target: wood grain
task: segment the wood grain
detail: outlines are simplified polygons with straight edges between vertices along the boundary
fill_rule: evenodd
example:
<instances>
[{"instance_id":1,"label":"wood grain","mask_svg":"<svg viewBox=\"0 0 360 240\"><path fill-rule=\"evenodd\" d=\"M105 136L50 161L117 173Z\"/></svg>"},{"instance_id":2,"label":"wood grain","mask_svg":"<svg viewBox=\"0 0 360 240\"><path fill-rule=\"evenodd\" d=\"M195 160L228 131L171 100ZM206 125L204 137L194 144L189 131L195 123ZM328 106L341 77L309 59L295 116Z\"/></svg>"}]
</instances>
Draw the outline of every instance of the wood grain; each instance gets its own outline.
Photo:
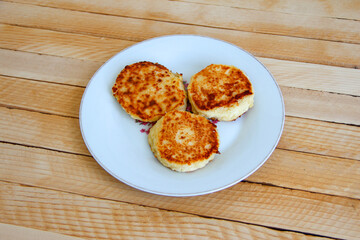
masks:
<instances>
[{"instance_id":1,"label":"wood grain","mask_svg":"<svg viewBox=\"0 0 360 240\"><path fill-rule=\"evenodd\" d=\"M219 5L224 6L248 9L262 10L264 11L279 12L292 14L299 15L304 15L319 16L339 18L348 19L360 20L360 3L356 0L343 0L340 2L337 0L329 0L325 1L319 0L304 0L300 3L296 0L268 0L270 1L256 0L251 1L243 0L177 0L180 1L207 4Z\"/></svg>"},{"instance_id":2,"label":"wood grain","mask_svg":"<svg viewBox=\"0 0 360 240\"><path fill-rule=\"evenodd\" d=\"M102 169L91 157L58 152L30 147L0 143L1 161L0 175L2 180L11 181L24 184L28 183L32 185L63 190L78 193L91 192L91 189L96 189L98 196L101 194L98 190L112 182L114 179ZM360 161L322 156L291 151L276 149L275 151L265 164L251 176L246 180L256 183L261 183L288 188L327 194L353 198L360 198L360 191L358 184L360 177L359 167ZM21 166L22 172L18 171ZM110 194L107 191L105 195Z\"/></svg>"},{"instance_id":3,"label":"wood grain","mask_svg":"<svg viewBox=\"0 0 360 240\"><path fill-rule=\"evenodd\" d=\"M258 239L318 239L318 238L298 233L293 233L285 231L278 231L263 227L229 221L225 221L195 216L188 214L167 211L146 207L78 195L38 188L22 186L4 182L0 182L0 191L8 193L0 196L1 205L2 221L12 224L21 224L27 227L53 231L61 233L89 239L122 239L126 238L147 239Z\"/></svg>"},{"instance_id":4,"label":"wood grain","mask_svg":"<svg viewBox=\"0 0 360 240\"><path fill-rule=\"evenodd\" d=\"M6 106L19 108L72 117L78 117L80 103L84 88L73 86L68 86L8 77L4 76L0 76L0 104ZM360 124L360 109L357 107L360 106L360 97L355 97L330 93L297 89L298 88L281 87L285 102L286 115L291 116L302 117L320 120L354 124Z\"/></svg>"},{"instance_id":5,"label":"wood grain","mask_svg":"<svg viewBox=\"0 0 360 240\"><path fill-rule=\"evenodd\" d=\"M137 42L108 38L59 32L48 30L15 26L4 24L0 24L0 48L64 57L104 62L121 50L136 43ZM274 76L278 83L283 86L301 88L347 94L360 96L360 70L315 64L304 63L266 58L258 58L270 71ZM27 57L16 53L12 54L8 51L4 52L0 51L0 55L13 62L11 68L21 67L15 63L21 60L17 59ZM25 64L32 69L39 69L35 67L44 63L35 54L31 63ZM47 57L48 64L61 64L56 60L51 60ZM77 70L82 71L83 67ZM30 67L29 64L35 65ZM84 76L88 77L85 73Z\"/></svg>"},{"instance_id":6,"label":"wood grain","mask_svg":"<svg viewBox=\"0 0 360 240\"><path fill-rule=\"evenodd\" d=\"M360 43L360 21L355 21L346 19L322 17L311 15L301 15L284 13L231 7L225 6L202 4L196 4L188 2L157 0L116 1L112 0L89 2L85 0L72 1L68 0L57 1L31 0L11 0L15 2L51 7L119 16L155 20L178 23L229 29L252 32L308 38L355 43Z\"/></svg>"},{"instance_id":7,"label":"wood grain","mask_svg":"<svg viewBox=\"0 0 360 240\"><path fill-rule=\"evenodd\" d=\"M0 2L0 9L8 9L5 13L0 15L0 22L8 24L67 32L93 35L103 37L118 38L126 40L139 41L155 37L172 34L198 34L217 38L225 40L240 46L246 50L258 56L324 64L349 67L359 67L360 57L357 53L360 49L360 44L353 44L292 37L257 33L198 26L185 24L181 24L115 16L105 15L59 9L22 4L5 2Z\"/></svg>"}]
</instances>

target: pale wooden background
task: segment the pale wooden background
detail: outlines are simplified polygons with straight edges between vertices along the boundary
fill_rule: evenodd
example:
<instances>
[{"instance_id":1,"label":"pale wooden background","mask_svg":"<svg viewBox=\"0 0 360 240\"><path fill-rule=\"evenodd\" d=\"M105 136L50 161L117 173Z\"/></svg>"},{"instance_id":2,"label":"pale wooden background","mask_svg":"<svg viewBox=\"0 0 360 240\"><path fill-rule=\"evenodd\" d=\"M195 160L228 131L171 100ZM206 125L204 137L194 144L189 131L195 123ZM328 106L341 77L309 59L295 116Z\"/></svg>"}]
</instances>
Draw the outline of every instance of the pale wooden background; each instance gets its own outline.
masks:
<instances>
[{"instance_id":1,"label":"pale wooden background","mask_svg":"<svg viewBox=\"0 0 360 240\"><path fill-rule=\"evenodd\" d=\"M300 239L326 238L360 239L360 69L360 0L310 0L246 1L188 0L172 1L164 0L106 1L66 0L57 1L37 0L9 0L0 3L0 239L71 239L77 237L88 239L126 239L130 238L165 239ZM152 195L134 189L114 179L97 164L85 147L78 124L78 114L81 97L87 83L96 70L109 58L126 47L143 40L169 34L197 34L218 38L235 44L252 53L269 68L281 87L286 104L286 120L283 135L277 148L265 165L243 182L220 192L197 197L177 198Z\"/></svg>"}]
</instances>

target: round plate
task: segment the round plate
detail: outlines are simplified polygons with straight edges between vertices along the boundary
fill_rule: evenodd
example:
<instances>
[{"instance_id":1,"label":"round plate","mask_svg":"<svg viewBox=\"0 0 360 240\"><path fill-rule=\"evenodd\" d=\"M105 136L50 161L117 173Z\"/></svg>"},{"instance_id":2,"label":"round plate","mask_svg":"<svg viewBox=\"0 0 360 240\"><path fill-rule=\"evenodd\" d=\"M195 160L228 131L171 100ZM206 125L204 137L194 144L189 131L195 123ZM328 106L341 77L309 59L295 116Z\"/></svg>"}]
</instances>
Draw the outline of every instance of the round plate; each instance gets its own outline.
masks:
<instances>
[{"instance_id":1,"label":"round plate","mask_svg":"<svg viewBox=\"0 0 360 240\"><path fill-rule=\"evenodd\" d=\"M266 68L255 57L238 47L223 41L207 37L188 35L172 35L147 40L134 45L118 53L104 64L94 75L88 84L82 98L79 116L81 132L86 145L94 158L105 170L117 179L137 189L156 194L170 196L192 196L210 193L224 189L244 179L254 172L264 163L274 150L280 138L283 128L285 115L282 94L275 80ZM220 140L220 153L204 168L188 173L178 173L163 166L153 155L147 140L147 136L141 129L145 127L134 121L121 107L112 95L112 88L117 76L125 66L140 61L148 61L160 63L174 72L182 73L185 81L189 81L191 76L211 64L234 65L246 73L253 85L255 94L254 107L234 122L221 122L217 123Z\"/></svg>"}]
</instances>

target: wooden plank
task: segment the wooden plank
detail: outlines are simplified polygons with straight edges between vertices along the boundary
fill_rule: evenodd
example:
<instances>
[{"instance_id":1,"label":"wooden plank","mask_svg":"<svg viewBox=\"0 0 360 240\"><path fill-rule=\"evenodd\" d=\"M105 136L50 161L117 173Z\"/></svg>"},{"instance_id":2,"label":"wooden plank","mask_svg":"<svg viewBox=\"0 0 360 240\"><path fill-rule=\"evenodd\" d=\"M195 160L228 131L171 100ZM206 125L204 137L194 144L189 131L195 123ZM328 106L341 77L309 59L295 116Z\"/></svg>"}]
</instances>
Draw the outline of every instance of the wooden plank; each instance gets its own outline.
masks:
<instances>
[{"instance_id":1,"label":"wooden plank","mask_svg":"<svg viewBox=\"0 0 360 240\"><path fill-rule=\"evenodd\" d=\"M101 168L91 157L57 152L41 149L9 144L0 143L0 166L1 180L10 181L25 184L29 184L42 187L51 188L78 193L91 192L91 189L100 189L102 185L104 187L115 180ZM272 155L268 160L257 172L250 176L247 180L255 183L261 183L288 188L340 196L360 199L360 189L357 187L360 180L360 161L316 155L285 150L276 149ZM17 171L20 167L23 171ZM109 193L113 190L109 189Z\"/></svg>"},{"instance_id":2,"label":"wooden plank","mask_svg":"<svg viewBox=\"0 0 360 240\"><path fill-rule=\"evenodd\" d=\"M291 116L315 119L320 120L360 125L360 97L349 96L331 93L286 87L280 87L284 98L286 113L287 116Z\"/></svg>"},{"instance_id":3,"label":"wooden plank","mask_svg":"<svg viewBox=\"0 0 360 240\"><path fill-rule=\"evenodd\" d=\"M99 199L39 188L21 186L16 184L1 182L0 187L2 193L6 191L8 195L0 195L2 203L0 209L4 223L19 224L24 226L62 233L84 238L95 239L126 239L130 238L143 239L237 239L321 239L294 232L273 230L268 228L241 223L200 217L182 213L167 211L146 207L106 200Z\"/></svg>"},{"instance_id":4,"label":"wooden plank","mask_svg":"<svg viewBox=\"0 0 360 240\"><path fill-rule=\"evenodd\" d=\"M0 24L0 48L22 51L80 59L104 62L121 50L136 43L136 42L117 39L103 38L85 35L66 33L40 29L15 26L4 24ZM354 69L314 64L296 62L266 58L258 58L272 73L280 85L289 87L293 87L347 94L360 96L360 69ZM4 59L12 60L16 63L11 65L13 69L16 66L23 67L15 64L24 56L16 54L8 57L9 52L5 52ZM41 60L35 56L31 62L34 66L28 67L34 70L37 66L42 64ZM48 59L48 65L54 62ZM0 59L3 53L0 49ZM54 60L56 64L60 64L58 61ZM84 76L89 77L85 74Z\"/></svg>"},{"instance_id":5,"label":"wooden plank","mask_svg":"<svg viewBox=\"0 0 360 240\"><path fill-rule=\"evenodd\" d=\"M80 132L78 119L21 110L15 109L9 109L4 107L0 107L0 129L2 133L0 139L2 141L12 142L53 149L74 153L89 154L82 139ZM360 127L311 120L291 117L287 117L282 137L279 143L278 147L291 150L322 154L332 156L349 158L354 159L360 159Z\"/></svg>"},{"instance_id":6,"label":"wooden plank","mask_svg":"<svg viewBox=\"0 0 360 240\"><path fill-rule=\"evenodd\" d=\"M80 132L79 119L70 118L47 114L7 108L1 107L0 110L0 133L1 131L0 140L1 141L11 142L46 148L75 153L90 155L85 145Z\"/></svg>"},{"instance_id":7,"label":"wooden plank","mask_svg":"<svg viewBox=\"0 0 360 240\"><path fill-rule=\"evenodd\" d=\"M179 1L190 2L194 3L209 4L217 5L240 8L286 13L302 15L318 16L339 18L348 19L360 20L360 6L359 1L355 0L343 0L339 2L338 0L328 0L324 1L320 0L303 0L300 2L296 0L283 0L271 1L255 0L251 1L243 0L176 0Z\"/></svg>"},{"instance_id":8,"label":"wooden plank","mask_svg":"<svg viewBox=\"0 0 360 240\"><path fill-rule=\"evenodd\" d=\"M154 37L172 34L198 34L217 38L225 40L240 46L258 56L325 64L349 67L359 67L360 57L357 53L360 49L360 44L353 44L300 38L240 31L206 27L157 21L97 14L44 7L6 2L0 2L0 9L8 9L5 13L0 15L0 22L8 24L45 29L68 32L86 34L103 37L118 38L126 40L139 41ZM74 22L78 24L71 24Z\"/></svg>"},{"instance_id":9,"label":"wooden plank","mask_svg":"<svg viewBox=\"0 0 360 240\"><path fill-rule=\"evenodd\" d=\"M286 120L283 133L278 146L280 148L299 151L316 153L325 155L356 159L360 160L360 128L358 127L312 120L308 119L295 118L287 117Z\"/></svg>"},{"instance_id":10,"label":"wooden plank","mask_svg":"<svg viewBox=\"0 0 360 240\"><path fill-rule=\"evenodd\" d=\"M276 149L271 156L263 166L246 180L249 181L259 183L264 183L288 188L305 190L308 191L355 198L360 199L360 191L359 187L360 177L360 161L315 155L306 153L296 152L286 150Z\"/></svg>"},{"instance_id":11,"label":"wooden plank","mask_svg":"<svg viewBox=\"0 0 360 240\"><path fill-rule=\"evenodd\" d=\"M52 232L39 230L32 228L30 228L18 226L8 224L0 223L0 239L5 240L11 240L15 239L20 240L35 240L42 239L63 240L81 240L81 238L79 238L71 236L64 235Z\"/></svg>"},{"instance_id":12,"label":"wooden plank","mask_svg":"<svg viewBox=\"0 0 360 240\"><path fill-rule=\"evenodd\" d=\"M258 58L271 72L279 85L283 86L301 88L322 91L360 96L360 69L352 69L330 66L289 61L266 58Z\"/></svg>"},{"instance_id":13,"label":"wooden plank","mask_svg":"<svg viewBox=\"0 0 360 240\"><path fill-rule=\"evenodd\" d=\"M8 77L0 76L0 104L5 106L31 110L71 117L78 117L81 99L84 89L80 87L61 85ZM315 91L305 90L295 88L281 87L285 101L286 115L329 121L354 124L360 124L360 109L357 107L360 106L360 97L356 97Z\"/></svg>"},{"instance_id":14,"label":"wooden plank","mask_svg":"<svg viewBox=\"0 0 360 240\"><path fill-rule=\"evenodd\" d=\"M322 17L311 15L303 15L239 8L216 5L198 4L184 2L161 0L155 0L117 1L111 0L91 2L84 0L73 1L69 0L56 1L32 0L16 0L14 2L66 9L112 15L155 20L196 25L230 29L261 33L327 40L354 43L360 43L360 21L355 21L346 19Z\"/></svg>"},{"instance_id":15,"label":"wooden plank","mask_svg":"<svg viewBox=\"0 0 360 240\"><path fill-rule=\"evenodd\" d=\"M3 105L14 108L18 108L65 116L78 117L81 99L84 91L84 87L78 87L65 85L53 84L43 82L33 81L22 79L0 76L0 104Z\"/></svg>"},{"instance_id":16,"label":"wooden plank","mask_svg":"<svg viewBox=\"0 0 360 240\"><path fill-rule=\"evenodd\" d=\"M53 82L81 86L85 86L102 63L90 61L86 61L75 59L50 56L37 54L20 52L1 49L0 52L0 70L1 74L11 76L40 80L48 82Z\"/></svg>"}]
</instances>

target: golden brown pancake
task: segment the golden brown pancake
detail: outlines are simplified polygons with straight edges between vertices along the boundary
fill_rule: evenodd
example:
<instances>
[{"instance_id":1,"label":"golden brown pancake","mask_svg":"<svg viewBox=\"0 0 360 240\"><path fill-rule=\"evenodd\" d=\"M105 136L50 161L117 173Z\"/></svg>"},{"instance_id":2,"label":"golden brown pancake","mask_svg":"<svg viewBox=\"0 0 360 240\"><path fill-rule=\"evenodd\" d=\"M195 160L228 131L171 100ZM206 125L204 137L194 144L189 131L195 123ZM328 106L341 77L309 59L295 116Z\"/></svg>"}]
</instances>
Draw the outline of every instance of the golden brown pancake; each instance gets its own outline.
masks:
<instances>
[{"instance_id":1,"label":"golden brown pancake","mask_svg":"<svg viewBox=\"0 0 360 240\"><path fill-rule=\"evenodd\" d=\"M182 80L182 74L173 73L161 64L143 61L126 66L119 74L112 89L114 96L128 114L135 119L136 119L146 122L151 122L156 121L167 112L177 109L182 110L186 110L186 94Z\"/></svg>"},{"instance_id":2,"label":"golden brown pancake","mask_svg":"<svg viewBox=\"0 0 360 240\"><path fill-rule=\"evenodd\" d=\"M216 153L218 153L219 143L219 137L217 131L216 126L204 117L187 112L175 110L168 113L163 117L151 128L148 139L151 149L158 160L165 166L173 170L181 172L189 172L203 167L214 158Z\"/></svg>"},{"instance_id":3,"label":"golden brown pancake","mask_svg":"<svg viewBox=\"0 0 360 240\"><path fill-rule=\"evenodd\" d=\"M192 76L191 80L188 87L188 95L190 103L191 103L193 112L205 117L217 119L223 121L231 121L236 119L253 106L254 96L252 85L247 76L239 69L233 66L211 64L196 74Z\"/></svg>"}]
</instances>

